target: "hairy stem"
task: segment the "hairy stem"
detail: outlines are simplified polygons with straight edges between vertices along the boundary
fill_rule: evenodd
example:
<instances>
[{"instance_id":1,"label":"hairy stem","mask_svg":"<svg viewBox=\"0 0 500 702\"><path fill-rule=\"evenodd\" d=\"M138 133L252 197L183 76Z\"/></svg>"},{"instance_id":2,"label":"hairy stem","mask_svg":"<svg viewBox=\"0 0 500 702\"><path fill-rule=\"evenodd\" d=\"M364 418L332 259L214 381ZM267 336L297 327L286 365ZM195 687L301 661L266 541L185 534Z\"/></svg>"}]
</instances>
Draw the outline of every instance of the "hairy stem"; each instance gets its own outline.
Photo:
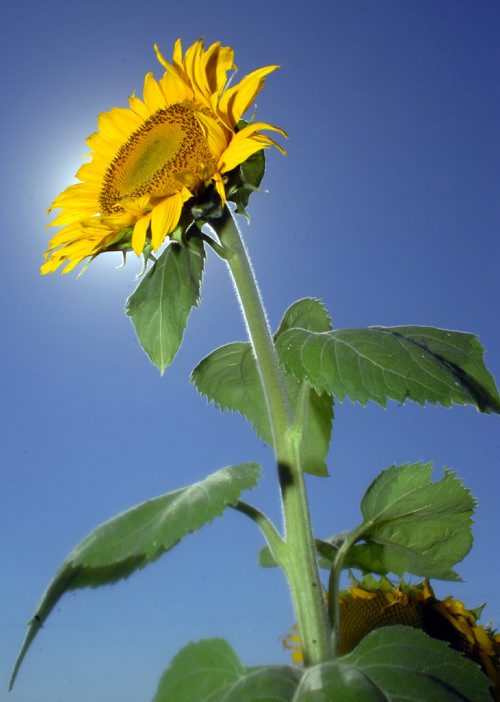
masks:
<instances>
[{"instance_id":1,"label":"hairy stem","mask_svg":"<svg viewBox=\"0 0 500 702\"><path fill-rule=\"evenodd\" d=\"M285 571L289 584L304 652L305 665L315 665L331 658L330 630L319 576L303 473L300 463L300 447L302 436L296 425L261 298L246 250L235 222L230 212L226 209L222 218L211 222L226 252L225 257L234 282L253 349L268 409L273 438L274 451L277 464L284 518L285 546L281 565Z\"/></svg>"}]
</instances>

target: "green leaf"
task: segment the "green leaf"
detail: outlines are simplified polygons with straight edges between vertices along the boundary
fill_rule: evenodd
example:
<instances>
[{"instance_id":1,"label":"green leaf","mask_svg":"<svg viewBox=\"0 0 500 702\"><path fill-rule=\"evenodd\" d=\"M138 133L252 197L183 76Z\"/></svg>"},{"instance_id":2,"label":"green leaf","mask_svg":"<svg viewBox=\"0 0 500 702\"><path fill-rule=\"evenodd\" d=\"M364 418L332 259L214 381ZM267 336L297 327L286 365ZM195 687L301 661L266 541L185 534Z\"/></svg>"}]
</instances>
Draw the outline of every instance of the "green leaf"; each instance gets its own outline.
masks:
<instances>
[{"instance_id":1,"label":"green leaf","mask_svg":"<svg viewBox=\"0 0 500 702\"><path fill-rule=\"evenodd\" d=\"M259 437L272 446L272 436L265 399L257 367L250 343L246 342L236 342L221 347L200 362L192 373L191 380L199 392L215 403L222 410L238 411L250 421ZM332 398L326 393L318 393L311 388L307 402L306 423L302 446L302 456L303 467L306 472L323 476L328 474L325 459L329 446L333 413ZM286 312L278 330L277 336L286 331L292 323L298 320L316 330L322 330L330 327L330 320L322 304L318 300L304 299L293 304ZM284 369L285 384L293 407L297 406L301 384L290 372Z\"/></svg>"},{"instance_id":2,"label":"green leaf","mask_svg":"<svg viewBox=\"0 0 500 702\"><path fill-rule=\"evenodd\" d=\"M332 330L332 326L330 317L323 302L315 298L302 298L291 305L286 311L281 321L275 336L277 338L293 327L297 327L314 332L327 332Z\"/></svg>"},{"instance_id":3,"label":"green leaf","mask_svg":"<svg viewBox=\"0 0 500 702\"><path fill-rule=\"evenodd\" d=\"M398 401L412 400L420 403L439 403L447 407L453 404L472 404L482 412L500 412L500 398L494 381L483 362L484 351L476 337L470 334L419 326L377 327L319 332L298 328L290 329L278 338L277 347L281 362L292 371L297 379L307 378L318 392L327 392L342 400L346 397L365 405L370 399L384 406L389 398Z\"/></svg>"},{"instance_id":4,"label":"green leaf","mask_svg":"<svg viewBox=\"0 0 500 702\"><path fill-rule=\"evenodd\" d=\"M472 545L471 523L475 503L472 496L455 474L447 472L439 482L431 483L432 465L419 463L412 465L394 466L384 471L371 483L360 505L364 519L363 523L356 531L358 538L362 538L368 543L359 545L357 555L364 563L364 569L383 574L391 571L401 576L405 571L420 576L450 580L459 579L451 566L462 560ZM353 568L353 557L348 561Z\"/></svg>"},{"instance_id":5,"label":"green leaf","mask_svg":"<svg viewBox=\"0 0 500 702\"><path fill-rule=\"evenodd\" d=\"M455 474L447 472L441 480L432 483L432 465L419 463L412 465L394 466L381 473L372 483L365 494L361 506L364 520L353 532L343 532L327 540L315 539L319 566L330 570L334 566L339 546L352 535L353 543L345 555L341 569L358 569L365 573L387 574L392 573L399 575L410 573L417 576L449 580L459 579L452 566L462 560L472 545L471 525L475 502L469 491ZM258 561L261 567L273 567L277 565L268 547L260 549Z\"/></svg>"},{"instance_id":6,"label":"green leaf","mask_svg":"<svg viewBox=\"0 0 500 702\"><path fill-rule=\"evenodd\" d=\"M44 594L29 625L29 629L15 665L11 680L11 688L23 659L37 633L61 597L65 592L85 587L94 587L114 583L153 562L173 547L188 534L192 533L222 514L227 506L235 504L243 491L254 487L260 474L260 466L255 463L244 463L221 469L197 483L146 501L116 516L98 527L85 538L69 555L56 573Z\"/></svg>"},{"instance_id":7,"label":"green leaf","mask_svg":"<svg viewBox=\"0 0 500 702\"><path fill-rule=\"evenodd\" d=\"M407 627L397 626L377 629L364 638L354 651L334 662L329 662L307 669L296 692L293 702L330 702L337 700L344 702L427 702L491 702L488 680L481 672L479 666L450 648L443 642L429 637L419 630Z\"/></svg>"},{"instance_id":8,"label":"green leaf","mask_svg":"<svg viewBox=\"0 0 500 702\"><path fill-rule=\"evenodd\" d=\"M229 686L240 679L246 670L229 644L222 639L213 638L189 644L176 654L170 665L161 677L155 697L153 702L220 702Z\"/></svg>"},{"instance_id":9,"label":"green leaf","mask_svg":"<svg viewBox=\"0 0 500 702\"><path fill-rule=\"evenodd\" d=\"M208 639L187 645L175 656L170 665L161 678L154 702L290 702L302 674L300 670L285 666L271 666L245 669L229 644L221 639Z\"/></svg>"},{"instance_id":10,"label":"green leaf","mask_svg":"<svg viewBox=\"0 0 500 702\"><path fill-rule=\"evenodd\" d=\"M127 301L126 312L131 318L140 344L155 366L163 373L175 356L181 344L188 318L192 308L198 305L205 256L202 240L192 236L185 245L170 243L160 257L142 280L137 288Z\"/></svg>"},{"instance_id":11,"label":"green leaf","mask_svg":"<svg viewBox=\"0 0 500 702\"><path fill-rule=\"evenodd\" d=\"M384 546L370 543L371 544L358 544L351 546L347 553L343 562L343 569L357 569L361 570L365 573L380 573L385 574L392 571L387 566L388 557ZM324 540L315 539L315 543L318 561L318 566L323 569L331 570L334 565L338 550L338 546ZM258 566L265 568L273 568L278 567L278 563L273 556L269 547L266 545L259 550L258 559Z\"/></svg>"},{"instance_id":12,"label":"green leaf","mask_svg":"<svg viewBox=\"0 0 500 702\"><path fill-rule=\"evenodd\" d=\"M226 191L228 194L228 199L236 204L236 213L248 217L246 210L251 194L259 189L262 180L265 172L265 156L264 149L252 155L243 163L228 174L228 181L226 185Z\"/></svg>"},{"instance_id":13,"label":"green leaf","mask_svg":"<svg viewBox=\"0 0 500 702\"><path fill-rule=\"evenodd\" d=\"M360 543L350 547L343 562L343 569L356 569L360 570L364 573L376 573L385 575L390 572L398 572L401 574L407 571L406 564L398 561L388 548L384 544L372 543ZM318 563L320 567L329 570L333 567L338 550L338 546L328 541L316 540L316 545L319 556Z\"/></svg>"},{"instance_id":14,"label":"green leaf","mask_svg":"<svg viewBox=\"0 0 500 702\"><path fill-rule=\"evenodd\" d=\"M292 702L298 684L303 674L301 670L287 666L265 666L248 670L245 676L231 686L223 697L221 702Z\"/></svg>"}]
</instances>

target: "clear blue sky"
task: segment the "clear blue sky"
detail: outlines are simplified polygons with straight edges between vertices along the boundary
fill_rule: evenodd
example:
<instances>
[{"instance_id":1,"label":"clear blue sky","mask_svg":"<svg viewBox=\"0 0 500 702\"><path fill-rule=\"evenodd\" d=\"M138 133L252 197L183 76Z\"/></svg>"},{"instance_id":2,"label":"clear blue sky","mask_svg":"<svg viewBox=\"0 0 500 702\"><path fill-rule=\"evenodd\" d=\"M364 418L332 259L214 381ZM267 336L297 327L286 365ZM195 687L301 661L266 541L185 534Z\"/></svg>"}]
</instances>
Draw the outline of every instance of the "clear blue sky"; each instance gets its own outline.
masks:
<instances>
[{"instance_id":1,"label":"clear blue sky","mask_svg":"<svg viewBox=\"0 0 500 702\"><path fill-rule=\"evenodd\" d=\"M262 462L267 475L252 500L275 518L280 518L271 453L238 415L220 415L186 383L196 362L221 343L244 338L245 332L224 265L209 258L201 308L192 315L182 351L162 379L140 349L122 307L135 284L136 263L118 271L119 256L103 255L82 278L37 275L47 241L45 210L55 195L70 183L87 149L83 139L96 129L96 113L124 104L131 91L141 92L144 73L158 69L152 47L156 40L167 56L179 35L186 46L201 35L233 46L241 74L273 62L281 65L258 100L258 116L289 131L288 156L270 153L264 193L253 198L251 226L242 225L273 327L292 300L315 295L326 301L337 327L415 323L476 332L487 349L487 365L500 378L499 262L500 106L500 5L492 0L354 1L173 3L152 1L20 2L3 10L0 50L3 68L2 187L1 404L0 549L2 564L0 583L0 690L6 690L9 671L34 606L54 571L73 546L98 523L137 502L197 480L224 465L254 459ZM231 512L144 571L117 586L65 596L37 639L10 698L14 702L143 701L152 698L158 677L176 650L190 640L216 635L228 638L247 664L286 661L278 639L294 621L282 575L255 566L261 535L240 515ZM499 417L480 415L471 408L361 407L347 403L337 406L328 480L308 480L317 535L325 536L356 524L359 500L370 479L390 464L423 459L457 469L478 500L474 550L459 568L465 582L437 587L441 594L455 593L473 607L487 600L486 617L500 624L498 577Z\"/></svg>"}]
</instances>

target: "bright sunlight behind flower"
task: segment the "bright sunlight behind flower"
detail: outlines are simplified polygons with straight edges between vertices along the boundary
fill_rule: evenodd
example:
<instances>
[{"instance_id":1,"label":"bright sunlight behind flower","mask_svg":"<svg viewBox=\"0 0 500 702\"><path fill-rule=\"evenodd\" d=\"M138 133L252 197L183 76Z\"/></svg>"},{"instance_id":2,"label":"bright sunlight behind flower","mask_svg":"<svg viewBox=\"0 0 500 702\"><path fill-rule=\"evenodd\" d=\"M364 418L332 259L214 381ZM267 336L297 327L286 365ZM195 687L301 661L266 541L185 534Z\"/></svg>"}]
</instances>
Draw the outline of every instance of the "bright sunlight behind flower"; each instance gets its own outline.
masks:
<instances>
[{"instance_id":1,"label":"bright sunlight behind flower","mask_svg":"<svg viewBox=\"0 0 500 702\"><path fill-rule=\"evenodd\" d=\"M283 148L261 130L271 130L287 136L280 128L264 122L245 124L240 121L264 85L264 78L278 67L273 65L255 70L230 88L227 72L235 70L233 49L214 43L206 51L202 40L197 41L183 54L180 40L176 40L172 63L167 62L155 44L156 54L165 71L159 81L149 72L145 77L142 101L133 94L129 99L129 108L115 108L98 116L98 131L87 139L92 158L79 169L77 176L80 182L65 189L54 201L49 210L61 210L49 226L63 226L50 242L41 273L53 272L65 263L64 274L81 262L109 250L133 251L140 256L147 245L156 251L179 224L184 204L213 184L222 204L226 202L225 175L262 149L275 145L281 152Z\"/></svg>"}]
</instances>

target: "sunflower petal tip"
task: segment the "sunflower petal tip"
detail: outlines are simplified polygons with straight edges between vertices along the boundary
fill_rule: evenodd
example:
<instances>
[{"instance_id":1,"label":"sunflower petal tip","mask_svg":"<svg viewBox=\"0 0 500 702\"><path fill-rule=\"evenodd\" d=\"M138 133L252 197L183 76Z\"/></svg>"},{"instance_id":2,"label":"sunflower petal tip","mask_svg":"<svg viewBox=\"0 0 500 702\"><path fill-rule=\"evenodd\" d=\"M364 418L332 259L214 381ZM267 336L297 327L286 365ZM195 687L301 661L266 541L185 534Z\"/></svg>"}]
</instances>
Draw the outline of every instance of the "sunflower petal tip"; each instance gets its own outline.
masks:
<instances>
[{"instance_id":1,"label":"sunflower petal tip","mask_svg":"<svg viewBox=\"0 0 500 702\"><path fill-rule=\"evenodd\" d=\"M160 50L159 45L155 42L153 46L155 53L157 59L162 66L167 69L171 66L170 65L166 60Z\"/></svg>"}]
</instances>

